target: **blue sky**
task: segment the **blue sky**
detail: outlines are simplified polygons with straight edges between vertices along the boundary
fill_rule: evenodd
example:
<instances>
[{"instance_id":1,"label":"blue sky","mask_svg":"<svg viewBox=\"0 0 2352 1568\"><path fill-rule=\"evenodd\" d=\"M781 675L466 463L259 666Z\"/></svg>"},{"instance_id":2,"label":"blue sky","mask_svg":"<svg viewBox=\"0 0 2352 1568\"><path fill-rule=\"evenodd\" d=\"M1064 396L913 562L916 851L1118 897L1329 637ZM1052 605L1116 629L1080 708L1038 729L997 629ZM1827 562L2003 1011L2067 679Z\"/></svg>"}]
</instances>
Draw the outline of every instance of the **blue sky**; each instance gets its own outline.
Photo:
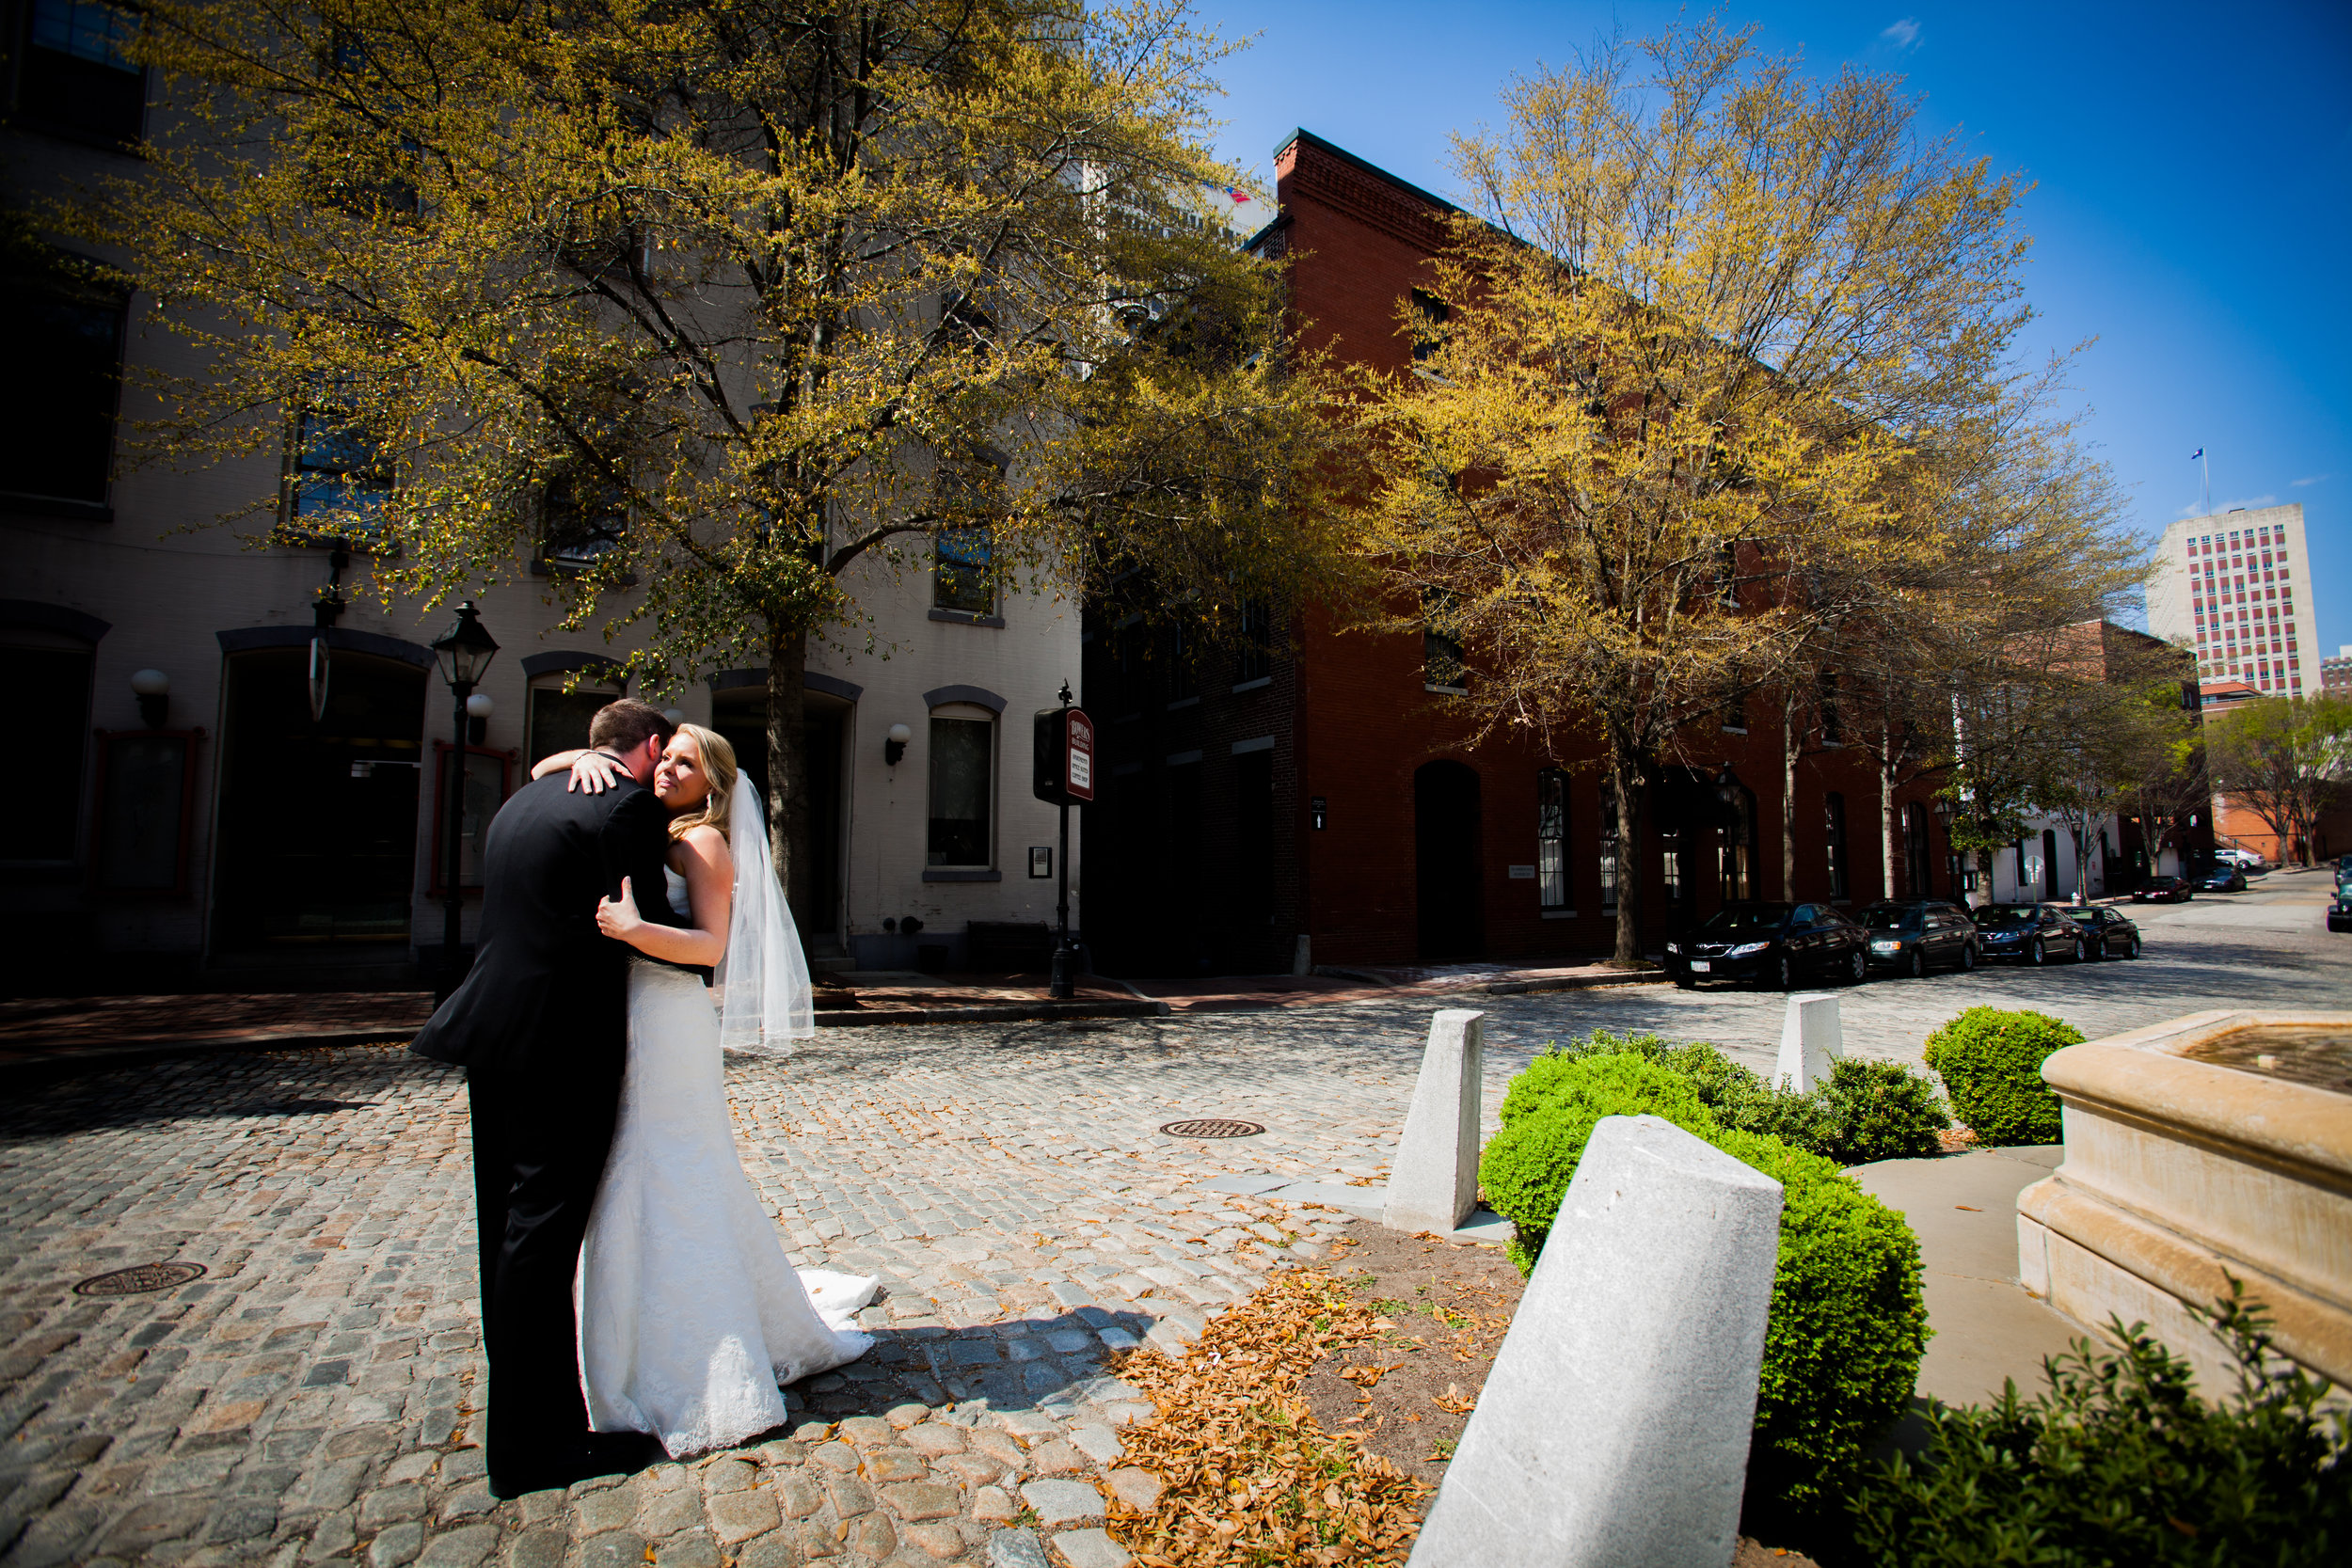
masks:
<instances>
[{"instance_id":1,"label":"blue sky","mask_svg":"<svg viewBox=\"0 0 2352 1568\"><path fill-rule=\"evenodd\" d=\"M2211 458L2213 506L2301 503L2314 557L2311 577L2323 652L2352 641L2352 29L2344 1L2225 6L1892 3L1726 6L1727 22L1760 24L1762 43L1832 73L1846 63L1899 75L1923 103L1921 123L2034 182L2021 219L2035 244L2025 278L2039 317L2026 341L2032 356L2097 339L2078 363L2074 390L2096 452L2111 466L2143 533L2201 510L2197 448ZM1201 19L1257 42L1227 66L1221 150L1270 180L1272 149L1300 125L1414 182L1448 195L1447 134L1497 120L1496 88L1514 71L1563 61L1613 25L1633 39L1663 26L1681 8L1661 4L1401 3L1397 0L1198 0Z\"/></svg>"}]
</instances>

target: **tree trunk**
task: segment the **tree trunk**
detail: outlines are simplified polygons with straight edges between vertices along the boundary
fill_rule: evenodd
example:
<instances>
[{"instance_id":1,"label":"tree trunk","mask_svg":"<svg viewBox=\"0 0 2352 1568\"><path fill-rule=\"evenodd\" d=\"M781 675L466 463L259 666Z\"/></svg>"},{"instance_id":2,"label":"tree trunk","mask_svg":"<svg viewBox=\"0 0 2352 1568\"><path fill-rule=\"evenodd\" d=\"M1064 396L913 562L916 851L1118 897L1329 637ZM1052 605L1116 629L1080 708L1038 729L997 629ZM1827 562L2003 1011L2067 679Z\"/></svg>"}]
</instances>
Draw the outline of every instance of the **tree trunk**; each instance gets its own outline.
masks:
<instances>
[{"instance_id":1,"label":"tree trunk","mask_svg":"<svg viewBox=\"0 0 2352 1568\"><path fill-rule=\"evenodd\" d=\"M1626 746L1615 747L1612 783L1618 811L1617 901L1614 959L1623 964L1642 960L1643 817L1644 791L1638 757Z\"/></svg>"},{"instance_id":2,"label":"tree trunk","mask_svg":"<svg viewBox=\"0 0 2352 1568\"><path fill-rule=\"evenodd\" d=\"M1781 736L1783 742L1783 787L1781 802L1781 896L1784 901L1795 901L1796 850L1794 841L1797 769L1800 748L1799 731L1797 727L1798 705L1794 690L1784 691Z\"/></svg>"},{"instance_id":3,"label":"tree trunk","mask_svg":"<svg viewBox=\"0 0 2352 1568\"><path fill-rule=\"evenodd\" d=\"M771 846L775 870L785 890L797 925L803 931L819 928L811 923L818 912L808 908L814 892L808 855L808 812L804 731L805 633L780 634L771 631L767 691L767 737Z\"/></svg>"},{"instance_id":4,"label":"tree trunk","mask_svg":"<svg viewBox=\"0 0 2352 1568\"><path fill-rule=\"evenodd\" d=\"M1891 901L1897 897L1895 872L1895 779L1896 760L1893 752L1891 730L1883 723L1879 765L1881 791L1882 864L1882 897ZM1910 890L1909 896L1924 896L1916 890Z\"/></svg>"}]
</instances>

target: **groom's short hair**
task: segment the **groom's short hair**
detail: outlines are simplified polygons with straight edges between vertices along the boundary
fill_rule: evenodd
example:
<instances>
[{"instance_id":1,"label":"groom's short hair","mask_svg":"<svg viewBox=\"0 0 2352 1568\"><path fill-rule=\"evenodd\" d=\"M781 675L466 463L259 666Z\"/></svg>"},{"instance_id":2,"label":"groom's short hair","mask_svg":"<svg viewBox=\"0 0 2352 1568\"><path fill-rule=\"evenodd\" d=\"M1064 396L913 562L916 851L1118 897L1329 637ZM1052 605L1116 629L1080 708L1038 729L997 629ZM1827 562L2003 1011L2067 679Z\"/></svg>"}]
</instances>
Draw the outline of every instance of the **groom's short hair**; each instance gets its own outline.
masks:
<instances>
[{"instance_id":1,"label":"groom's short hair","mask_svg":"<svg viewBox=\"0 0 2352 1568\"><path fill-rule=\"evenodd\" d=\"M649 737L658 736L666 747L676 727L661 711L642 701L624 698L613 702L597 710L591 720L588 738L591 749L610 750L624 755L638 749Z\"/></svg>"}]
</instances>

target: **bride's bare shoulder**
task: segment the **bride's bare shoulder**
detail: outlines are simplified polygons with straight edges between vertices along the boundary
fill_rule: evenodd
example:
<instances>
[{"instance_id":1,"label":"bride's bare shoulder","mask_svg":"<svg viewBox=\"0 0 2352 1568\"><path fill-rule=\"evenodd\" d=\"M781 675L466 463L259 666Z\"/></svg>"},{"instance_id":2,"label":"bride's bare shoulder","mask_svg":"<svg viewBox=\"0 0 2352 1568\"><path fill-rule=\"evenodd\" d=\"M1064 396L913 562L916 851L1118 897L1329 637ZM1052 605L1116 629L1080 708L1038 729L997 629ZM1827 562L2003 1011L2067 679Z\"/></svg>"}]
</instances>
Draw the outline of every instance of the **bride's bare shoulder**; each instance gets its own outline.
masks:
<instances>
[{"instance_id":1,"label":"bride's bare shoulder","mask_svg":"<svg viewBox=\"0 0 2352 1568\"><path fill-rule=\"evenodd\" d=\"M707 863L723 866L731 866L732 859L725 835L720 829L708 824L701 824L688 830L678 840L678 844L687 854Z\"/></svg>"}]
</instances>

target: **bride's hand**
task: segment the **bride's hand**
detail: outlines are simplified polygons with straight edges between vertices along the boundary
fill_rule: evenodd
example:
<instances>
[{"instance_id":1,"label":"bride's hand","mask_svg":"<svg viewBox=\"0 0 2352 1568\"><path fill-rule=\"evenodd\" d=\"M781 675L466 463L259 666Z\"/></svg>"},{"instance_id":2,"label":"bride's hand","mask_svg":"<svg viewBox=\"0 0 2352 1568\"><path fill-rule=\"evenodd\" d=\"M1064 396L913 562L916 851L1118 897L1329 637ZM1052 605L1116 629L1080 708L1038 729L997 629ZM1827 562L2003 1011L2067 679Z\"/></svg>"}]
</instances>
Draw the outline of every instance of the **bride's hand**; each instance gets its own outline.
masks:
<instances>
[{"instance_id":1,"label":"bride's hand","mask_svg":"<svg viewBox=\"0 0 2352 1568\"><path fill-rule=\"evenodd\" d=\"M626 876L622 879L621 895L617 899L609 897L600 901L596 912L596 922L600 931L608 937L626 942L646 924L640 916L632 895L631 879Z\"/></svg>"},{"instance_id":2,"label":"bride's hand","mask_svg":"<svg viewBox=\"0 0 2352 1568\"><path fill-rule=\"evenodd\" d=\"M580 791L595 795L612 787L621 770L612 758L599 752L589 751L581 753L573 763L566 792Z\"/></svg>"}]
</instances>

